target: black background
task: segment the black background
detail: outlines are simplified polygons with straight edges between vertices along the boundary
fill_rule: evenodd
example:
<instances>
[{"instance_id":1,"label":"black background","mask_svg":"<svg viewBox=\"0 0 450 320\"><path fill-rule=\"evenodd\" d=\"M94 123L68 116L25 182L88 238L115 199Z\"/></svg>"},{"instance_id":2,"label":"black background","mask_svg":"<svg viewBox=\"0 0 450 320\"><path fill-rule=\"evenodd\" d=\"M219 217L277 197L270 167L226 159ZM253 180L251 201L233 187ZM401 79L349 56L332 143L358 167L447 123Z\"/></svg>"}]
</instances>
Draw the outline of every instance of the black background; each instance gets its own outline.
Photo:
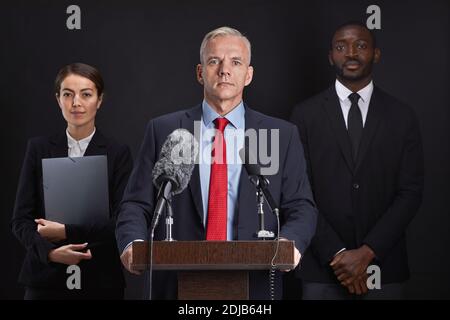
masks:
<instances>
[{"instance_id":1,"label":"black background","mask_svg":"<svg viewBox=\"0 0 450 320\"><path fill-rule=\"evenodd\" d=\"M409 257L412 276L407 285L407 297L414 299L450 299L450 293L450 197L449 72L450 6L448 1L270 1L127 1L15 1L0 4L0 31L1 47L0 58L1 162L0 241L2 248L0 267L0 299L22 299L24 290L17 284L17 277L25 251L11 233L9 223L12 213L18 178L27 140L32 136L47 135L63 130L66 126L54 97L53 84L57 71L66 64L80 61L99 67L106 83L106 96L96 124L105 134L129 145L136 156L147 121L153 117L200 103L203 91L195 78L195 66L199 60L199 47L204 34L224 24L236 28L248 36L252 44L252 64L255 69L253 82L245 91L245 101L253 108L270 115L287 119L294 105L331 85L334 79L333 71L328 64L327 54L333 29L343 21L367 19L366 8L373 3L381 7L381 28L376 33L382 57L374 72L375 83L414 108L420 119L425 152L426 184L422 207L408 229ZM81 30L67 30L66 25L66 7L75 3L81 7ZM127 299L140 297L141 277L128 276ZM298 298L300 294L297 282L289 275L286 298Z\"/></svg>"}]
</instances>

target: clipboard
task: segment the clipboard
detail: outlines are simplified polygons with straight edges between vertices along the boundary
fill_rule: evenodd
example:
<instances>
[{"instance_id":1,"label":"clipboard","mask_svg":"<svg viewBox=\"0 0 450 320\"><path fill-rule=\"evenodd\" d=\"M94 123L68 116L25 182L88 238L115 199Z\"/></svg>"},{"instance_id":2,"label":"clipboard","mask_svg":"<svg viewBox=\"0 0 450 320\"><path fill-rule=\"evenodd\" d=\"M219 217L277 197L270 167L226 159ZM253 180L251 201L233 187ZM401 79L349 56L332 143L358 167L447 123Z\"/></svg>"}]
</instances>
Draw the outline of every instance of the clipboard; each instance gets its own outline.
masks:
<instances>
[{"instance_id":1,"label":"clipboard","mask_svg":"<svg viewBox=\"0 0 450 320\"><path fill-rule=\"evenodd\" d=\"M46 219L65 224L88 225L105 222L109 219L110 208L109 207L108 174L107 155L101 155L99 156L94 156L54 158L42 159L43 179L45 214Z\"/></svg>"}]
</instances>

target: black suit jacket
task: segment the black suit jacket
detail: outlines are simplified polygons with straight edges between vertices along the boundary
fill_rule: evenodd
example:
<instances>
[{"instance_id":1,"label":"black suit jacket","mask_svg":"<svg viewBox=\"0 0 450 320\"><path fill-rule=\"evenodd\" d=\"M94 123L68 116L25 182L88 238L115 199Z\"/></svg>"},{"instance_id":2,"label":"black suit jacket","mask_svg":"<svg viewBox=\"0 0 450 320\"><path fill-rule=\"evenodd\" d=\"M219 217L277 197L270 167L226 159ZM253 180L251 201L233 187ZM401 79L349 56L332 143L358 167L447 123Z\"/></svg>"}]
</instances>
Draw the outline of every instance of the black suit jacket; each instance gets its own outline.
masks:
<instances>
[{"instance_id":1,"label":"black suit jacket","mask_svg":"<svg viewBox=\"0 0 450 320\"><path fill-rule=\"evenodd\" d=\"M280 204L282 217L281 236L295 241L297 248L303 253L306 249L314 233L316 221L316 211L309 185L303 151L296 127L285 121L264 115L246 107L245 112L245 129L279 129L279 169L277 174L269 177L270 189L275 200ZM202 112L200 105L191 109L170 114L154 119L149 122L139 156L125 192L116 232L119 248L123 250L127 244L136 239L148 239L148 230L152 216L157 192L152 183L152 169L159 156L160 150L168 135L177 128L185 128L194 134L194 121L200 121ZM195 168L187 189L173 198L172 203L174 215L173 237L178 240L205 240L206 234L203 219L203 209L198 164ZM258 220L255 189L249 180L246 172L243 168L240 179L237 211L234 221L233 232L235 240L256 240L255 233L258 229ZM153 289L153 299L176 299L176 275L165 272L154 272ZM268 271L251 273L250 280L250 298L265 299L269 297L269 284ZM266 205L265 224L268 230L276 231L276 220ZM160 222L155 232L155 239L163 239L165 235L164 223ZM281 289L280 282L276 289Z\"/></svg>"},{"instance_id":2,"label":"black suit jacket","mask_svg":"<svg viewBox=\"0 0 450 320\"><path fill-rule=\"evenodd\" d=\"M291 120L298 126L305 151L308 167L308 173L319 212L318 224L315 236L303 260L300 275L303 279L319 282L335 282L336 278L328 264L341 248L353 249L365 244L372 248L376 255L375 263L381 267L381 283L400 282L409 278L408 262L405 239L406 228L418 210L422 198L423 182L423 153L419 125L413 110L375 86L371 99L357 160L354 165L351 154L351 147L338 97L334 85L327 90L301 104L294 109Z\"/></svg>"},{"instance_id":3,"label":"black suit jacket","mask_svg":"<svg viewBox=\"0 0 450 320\"><path fill-rule=\"evenodd\" d=\"M110 212L111 218L107 224L95 224L87 226L71 225L66 225L66 232L67 240L59 244L52 243L40 236L34 218L45 218L44 200L42 180L42 158L48 158L67 157L68 153L67 137L65 132L51 137L39 137L31 139L28 143L19 181L13 216L11 224L13 233L26 249L26 254L19 278L19 282L26 286L41 288L66 288L66 281L68 276L65 265L48 261L48 254L50 250L64 244L90 242L103 244L90 250L93 256L91 260L84 260L79 265L81 269L81 289L93 288L124 287L124 280L114 235L117 210L133 164L129 148L105 137L97 130L88 146L85 155L107 155L109 186Z\"/></svg>"}]
</instances>

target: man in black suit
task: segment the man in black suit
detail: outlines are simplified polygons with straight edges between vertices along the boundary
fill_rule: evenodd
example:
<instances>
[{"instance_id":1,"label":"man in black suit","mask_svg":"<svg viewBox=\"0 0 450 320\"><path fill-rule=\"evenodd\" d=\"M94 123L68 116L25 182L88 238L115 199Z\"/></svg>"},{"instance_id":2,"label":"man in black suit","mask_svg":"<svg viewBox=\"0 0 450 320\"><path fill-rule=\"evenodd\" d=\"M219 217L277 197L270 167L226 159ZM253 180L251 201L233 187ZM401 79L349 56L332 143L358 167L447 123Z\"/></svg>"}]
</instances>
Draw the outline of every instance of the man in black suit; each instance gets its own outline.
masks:
<instances>
[{"instance_id":1,"label":"man in black suit","mask_svg":"<svg viewBox=\"0 0 450 320\"><path fill-rule=\"evenodd\" d=\"M269 176L271 193L281 208L281 224L280 237L295 241L297 263L309 244L316 226L316 210L310 189L302 147L296 127L288 122L261 114L247 107L242 100L244 87L250 84L254 71L250 64L250 42L238 31L225 26L212 31L205 36L200 49L200 63L197 67L197 79L204 89L204 102L193 108L165 115L149 122L139 156L125 192L117 225L116 235L123 264L131 273L132 242L139 239L148 240L148 228L152 218L157 190L152 183L152 169L159 156L161 148L168 135L177 128L185 128L194 134L194 122L201 128L200 140L200 163L196 164L188 188L171 200L174 214L173 237L178 240L257 240L255 234L258 229L258 220L255 190L241 164L233 161L243 145L243 131L266 129L271 136L268 140L272 158L271 165L278 166L273 175ZM154 272L152 299L177 299L176 274L168 272ZM269 284L267 271L251 272L249 279L251 299L269 299ZM215 160L218 154L212 156L211 149L216 152L226 144L226 172L220 171ZM219 215L224 222L220 237L210 229L215 225L212 218ZM265 214L266 229L277 232L276 216ZM164 239L164 224L160 223L155 232L155 240ZM278 273L276 281L276 298L281 296L281 279ZM216 128L215 140L207 136L207 131ZM220 182L216 179L218 175L225 176ZM266 206L265 212L270 212Z\"/></svg>"},{"instance_id":2,"label":"man in black suit","mask_svg":"<svg viewBox=\"0 0 450 320\"><path fill-rule=\"evenodd\" d=\"M330 64L335 67L337 79L334 86L302 103L294 109L291 120L298 126L305 153L310 180L319 213L316 233L303 259L299 274L303 281L303 299L350 299L362 294L364 298L402 298L402 284L409 276L405 235L406 228L418 210L422 199L423 183L423 154L418 121L412 109L372 84L372 65L380 60L380 53L373 34L364 24L351 22L339 27L334 34L329 55ZM378 265L381 274L371 274L369 283L376 285L376 279L381 275L381 289L368 290L366 270L370 264Z\"/></svg>"}]
</instances>

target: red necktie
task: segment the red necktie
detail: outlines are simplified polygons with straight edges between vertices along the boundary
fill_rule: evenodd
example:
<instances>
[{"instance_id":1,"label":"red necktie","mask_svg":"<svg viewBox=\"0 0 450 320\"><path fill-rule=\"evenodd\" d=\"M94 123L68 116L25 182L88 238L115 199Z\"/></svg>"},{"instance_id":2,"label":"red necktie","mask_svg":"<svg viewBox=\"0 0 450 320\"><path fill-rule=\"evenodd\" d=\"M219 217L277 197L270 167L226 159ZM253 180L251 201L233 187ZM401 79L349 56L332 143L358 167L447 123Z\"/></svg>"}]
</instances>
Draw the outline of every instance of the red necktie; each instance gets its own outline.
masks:
<instances>
[{"instance_id":1,"label":"red necktie","mask_svg":"<svg viewBox=\"0 0 450 320\"><path fill-rule=\"evenodd\" d=\"M226 118L216 118L214 121L216 129L217 129L212 147L211 160L211 166L210 181L208 203L208 212L206 234L206 240L227 240L227 202L228 190L227 186L228 182L227 175L226 152L226 145L224 135L224 130L229 122Z\"/></svg>"}]
</instances>

